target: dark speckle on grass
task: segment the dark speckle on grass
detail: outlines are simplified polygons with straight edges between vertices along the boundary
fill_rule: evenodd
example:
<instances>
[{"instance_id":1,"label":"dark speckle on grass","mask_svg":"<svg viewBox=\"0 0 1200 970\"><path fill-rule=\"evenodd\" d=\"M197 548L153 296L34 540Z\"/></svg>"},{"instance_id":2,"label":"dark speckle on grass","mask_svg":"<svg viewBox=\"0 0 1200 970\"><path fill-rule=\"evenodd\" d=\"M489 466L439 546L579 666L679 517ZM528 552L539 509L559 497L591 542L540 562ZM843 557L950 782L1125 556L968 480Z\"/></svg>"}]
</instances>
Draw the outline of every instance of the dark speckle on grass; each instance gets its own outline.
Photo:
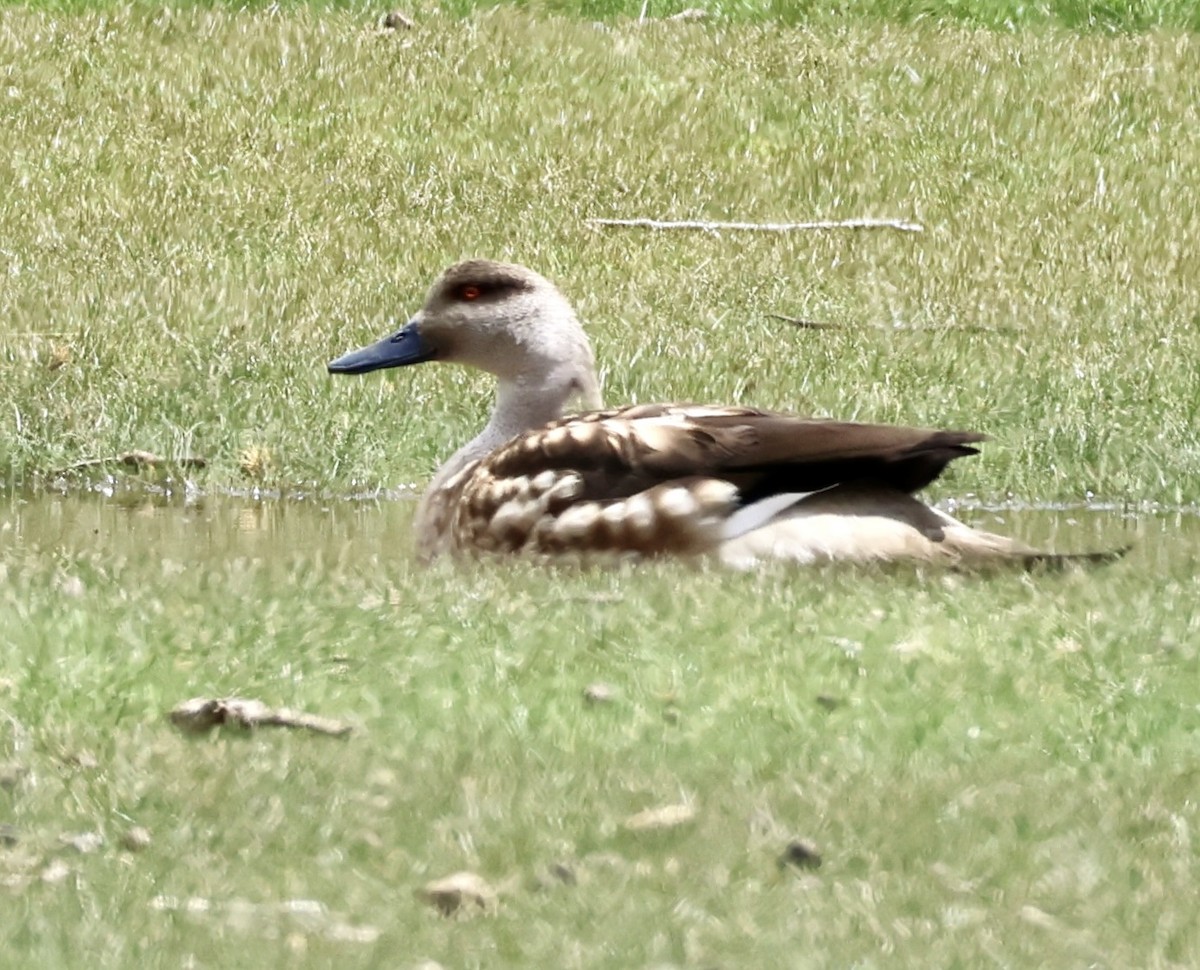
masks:
<instances>
[{"instance_id":1,"label":"dark speckle on grass","mask_svg":"<svg viewBox=\"0 0 1200 970\"><path fill-rule=\"evenodd\" d=\"M0 790L9 791L13 790L24 776L27 770L23 765L15 764L0 764Z\"/></svg>"},{"instance_id":2,"label":"dark speckle on grass","mask_svg":"<svg viewBox=\"0 0 1200 970\"><path fill-rule=\"evenodd\" d=\"M491 910L496 904L496 892L482 877L472 872L462 871L428 883L419 893L420 897L439 911L445 917L461 913L468 914Z\"/></svg>"},{"instance_id":3,"label":"dark speckle on grass","mask_svg":"<svg viewBox=\"0 0 1200 970\"><path fill-rule=\"evenodd\" d=\"M534 877L533 884L536 889L547 891L567 886L575 886L578 882L578 877L573 866L563 862L556 862L538 870Z\"/></svg>"},{"instance_id":4,"label":"dark speckle on grass","mask_svg":"<svg viewBox=\"0 0 1200 970\"><path fill-rule=\"evenodd\" d=\"M564 863L559 862L554 864L550 867L551 874L562 883L568 885L575 885L577 881L576 875L572 867Z\"/></svg>"},{"instance_id":5,"label":"dark speckle on grass","mask_svg":"<svg viewBox=\"0 0 1200 970\"><path fill-rule=\"evenodd\" d=\"M805 870L813 870L819 868L822 864L822 856L810 843L797 839L790 842L778 858L778 863L781 868L792 867Z\"/></svg>"},{"instance_id":6,"label":"dark speckle on grass","mask_svg":"<svg viewBox=\"0 0 1200 970\"><path fill-rule=\"evenodd\" d=\"M415 25L413 20L403 12L397 10L387 13L383 18L381 24L382 27L389 30L411 30Z\"/></svg>"}]
</instances>

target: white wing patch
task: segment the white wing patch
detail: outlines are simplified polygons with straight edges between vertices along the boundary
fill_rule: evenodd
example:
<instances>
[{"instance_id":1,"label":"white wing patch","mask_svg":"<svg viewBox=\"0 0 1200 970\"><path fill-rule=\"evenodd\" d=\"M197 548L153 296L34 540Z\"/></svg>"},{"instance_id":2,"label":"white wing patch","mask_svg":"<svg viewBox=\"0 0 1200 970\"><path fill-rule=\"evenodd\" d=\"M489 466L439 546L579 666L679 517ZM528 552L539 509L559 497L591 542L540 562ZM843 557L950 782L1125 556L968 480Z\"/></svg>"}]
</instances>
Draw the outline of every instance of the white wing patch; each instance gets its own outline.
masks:
<instances>
[{"instance_id":1,"label":"white wing patch","mask_svg":"<svg viewBox=\"0 0 1200 970\"><path fill-rule=\"evenodd\" d=\"M721 539L730 540L761 527L777 517L787 509L816 493L782 493L774 495L740 508L724 522Z\"/></svg>"}]
</instances>

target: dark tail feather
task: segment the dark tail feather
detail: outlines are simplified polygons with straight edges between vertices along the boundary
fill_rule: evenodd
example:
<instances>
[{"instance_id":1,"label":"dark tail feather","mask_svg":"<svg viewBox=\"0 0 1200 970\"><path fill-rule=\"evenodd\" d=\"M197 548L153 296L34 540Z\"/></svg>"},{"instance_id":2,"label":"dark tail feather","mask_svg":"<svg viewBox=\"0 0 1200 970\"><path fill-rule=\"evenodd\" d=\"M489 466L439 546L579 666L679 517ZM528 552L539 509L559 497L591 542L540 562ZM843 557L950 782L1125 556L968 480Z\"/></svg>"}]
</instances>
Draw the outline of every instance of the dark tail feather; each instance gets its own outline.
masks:
<instances>
[{"instance_id":1,"label":"dark tail feather","mask_svg":"<svg viewBox=\"0 0 1200 970\"><path fill-rule=\"evenodd\" d=\"M1044 553L1038 552L1025 554L1019 557L1023 567L1028 570L1044 569L1059 570L1074 564L1083 565L1099 565L1114 562L1124 557L1134 547L1130 544L1116 549L1098 552L1074 553Z\"/></svg>"}]
</instances>

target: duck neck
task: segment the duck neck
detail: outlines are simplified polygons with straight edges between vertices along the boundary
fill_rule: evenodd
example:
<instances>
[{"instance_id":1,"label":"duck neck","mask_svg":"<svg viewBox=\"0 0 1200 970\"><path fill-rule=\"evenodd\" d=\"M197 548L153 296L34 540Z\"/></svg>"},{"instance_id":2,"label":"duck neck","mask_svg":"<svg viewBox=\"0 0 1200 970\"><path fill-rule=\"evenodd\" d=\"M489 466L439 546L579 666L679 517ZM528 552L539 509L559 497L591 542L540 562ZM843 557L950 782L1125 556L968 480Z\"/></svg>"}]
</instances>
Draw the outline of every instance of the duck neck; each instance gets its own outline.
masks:
<instances>
[{"instance_id":1,"label":"duck neck","mask_svg":"<svg viewBox=\"0 0 1200 970\"><path fill-rule=\"evenodd\" d=\"M518 435L543 426L562 417L569 402L576 398L586 408L599 408L601 404L598 382L590 368L561 367L535 378L525 375L499 381L494 410L486 426L480 434L458 450L439 470L429 487L431 491L442 486L468 465L484 457Z\"/></svg>"}]
</instances>

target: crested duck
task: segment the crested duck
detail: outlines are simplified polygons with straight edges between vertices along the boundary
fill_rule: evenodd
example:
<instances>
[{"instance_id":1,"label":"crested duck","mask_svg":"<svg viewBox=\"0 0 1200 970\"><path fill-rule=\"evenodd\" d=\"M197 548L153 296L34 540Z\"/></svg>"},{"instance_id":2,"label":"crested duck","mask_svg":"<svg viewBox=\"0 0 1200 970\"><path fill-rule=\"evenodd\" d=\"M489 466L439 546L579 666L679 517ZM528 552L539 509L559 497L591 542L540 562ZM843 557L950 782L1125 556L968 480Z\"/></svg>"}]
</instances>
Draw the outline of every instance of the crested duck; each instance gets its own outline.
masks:
<instances>
[{"instance_id":1,"label":"crested duck","mask_svg":"<svg viewBox=\"0 0 1200 970\"><path fill-rule=\"evenodd\" d=\"M736 568L779 559L805 564L832 561L911 561L963 566L1008 561L1027 563L1064 558L1038 552L1006 537L975 530L912 495L940 476L951 460L975 454L983 434L813 419L745 407L680 404L638 405L602 410L591 345L567 299L549 280L525 267L482 259L454 264L434 282L420 311L398 332L328 363L330 373L355 374L431 361L462 363L492 373L499 382L494 410L484 430L450 457L435 475L420 501L415 524L418 552L427 559L443 553L714 554ZM589 410L563 416L573 399ZM1087 559L1107 559L1111 554L1084 554Z\"/></svg>"}]
</instances>

